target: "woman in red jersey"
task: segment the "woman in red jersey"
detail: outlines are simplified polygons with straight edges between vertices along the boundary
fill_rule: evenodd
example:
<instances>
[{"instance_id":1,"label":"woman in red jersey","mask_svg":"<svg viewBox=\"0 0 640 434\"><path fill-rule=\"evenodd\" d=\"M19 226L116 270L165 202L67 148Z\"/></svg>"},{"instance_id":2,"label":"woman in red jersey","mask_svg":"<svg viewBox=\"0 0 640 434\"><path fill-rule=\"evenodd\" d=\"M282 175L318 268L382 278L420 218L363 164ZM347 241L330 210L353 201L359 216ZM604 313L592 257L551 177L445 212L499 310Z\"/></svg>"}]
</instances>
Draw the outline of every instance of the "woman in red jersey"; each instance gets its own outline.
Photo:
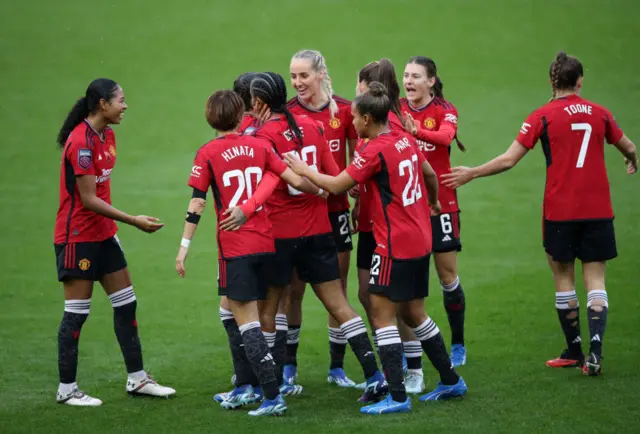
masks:
<instances>
[{"instance_id":1,"label":"woman in red jersey","mask_svg":"<svg viewBox=\"0 0 640 434\"><path fill-rule=\"evenodd\" d=\"M288 409L280 393L272 356L260 326L258 301L270 298L265 275L275 252L271 224L264 209L255 210L251 219L236 230L227 232L225 222L220 220L226 210L249 202L259 186L275 177L276 184L280 177L294 187L305 191L318 192L318 188L292 172L273 151L267 141L237 133L245 108L241 97L233 91L223 90L214 93L207 101L206 112L207 121L218 133L216 138L199 149L192 168L189 184L193 189L193 197L190 201L181 244L176 261L176 270L184 278L188 249L206 204L206 192L211 187L216 207L217 220L221 223L217 232L218 256L218 293L225 298L220 310L220 315L228 335L236 377L236 386L233 391L218 399L224 409L233 409L265 398L260 408L248 414L256 416L282 413Z\"/></svg>"},{"instance_id":2,"label":"woman in red jersey","mask_svg":"<svg viewBox=\"0 0 640 434\"><path fill-rule=\"evenodd\" d=\"M300 50L292 57L290 67L290 81L297 95L288 101L287 106L290 112L296 115L304 115L321 123L332 155L339 170L343 170L353 154L357 135L353 128L349 101L334 94L324 57L317 50ZM328 211L333 235L338 251L338 258L343 292L346 294L352 239L349 210L350 205L346 194L328 196ZM287 310L281 305L280 314L286 313L288 323L287 352L287 359L285 367L285 380L294 383L297 376L297 353L302 317L302 302L305 288L305 284L294 274ZM345 375L343 368L343 363L347 342L336 319L328 315L330 358L330 365L328 375L328 382L343 387L352 387L356 384Z\"/></svg>"},{"instance_id":3,"label":"woman in red jersey","mask_svg":"<svg viewBox=\"0 0 640 434\"><path fill-rule=\"evenodd\" d=\"M107 125L120 123L127 107L122 89L115 81L102 78L93 81L86 90L85 96L76 103L67 117L56 139L62 150L59 209L57 213L54 239L59 281L63 282L65 307L58 334L58 361L60 381L56 399L60 403L77 406L98 406L103 402L83 393L76 384L79 338L82 327L89 315L94 282L98 280L109 297L114 309L114 329L124 357L128 375L126 389L128 393L158 396L171 396L176 390L158 385L144 370L136 317L137 302L126 261L118 239L115 220L134 226L147 233L153 233L163 226L156 217L132 216L111 206L110 178L116 159L116 145L114 131Z\"/></svg>"},{"instance_id":4,"label":"woman in red jersey","mask_svg":"<svg viewBox=\"0 0 640 434\"><path fill-rule=\"evenodd\" d=\"M369 286L371 262L376 245L373 233L373 223L371 193L372 187L364 184L355 189L357 193L353 212L358 222L357 226L359 231L358 239L357 260L359 287L358 296L369 317ZM382 59L368 64L359 71L356 92L359 95L367 92L370 83L376 81L382 83L388 91L391 107L388 116L388 125L391 130L403 131L400 97L400 89L395 72L395 67L389 59ZM419 342L399 315L397 321L399 331L402 339L404 351L403 368L406 366L405 386L408 393L420 393L424 391L424 377L422 369L422 349ZM357 149L360 149L366 143L364 139L359 139Z\"/></svg>"},{"instance_id":5,"label":"woman in red jersey","mask_svg":"<svg viewBox=\"0 0 640 434\"><path fill-rule=\"evenodd\" d=\"M450 102L444 99L442 82L438 76L435 62L429 58L421 56L410 58L404 70L403 83L407 97L402 99L402 108L407 130L414 135L423 154L433 167L439 177L450 170L451 143L455 138L459 148L464 151L464 147L457 139L457 110ZM456 191L442 184L439 190L439 199L442 206L442 214L430 217L433 234L433 243L434 261L443 292L443 300L451 330L451 359L455 366L465 365L467 352L464 343L464 322L466 306L465 297L458 275L457 254L462 248L460 236L460 213Z\"/></svg>"},{"instance_id":6,"label":"woman in red jersey","mask_svg":"<svg viewBox=\"0 0 640 434\"><path fill-rule=\"evenodd\" d=\"M285 155L286 161L295 172L333 193L342 193L365 181L371 181L374 204L374 226L376 247L371 264L370 299L371 318L376 331L380 355L391 393L382 402L361 408L361 413L376 414L410 411L411 402L406 393L402 369L402 345L398 329L395 325L396 313L400 313L405 323L412 328L427 355L441 375L441 382L434 391L420 398L423 402L465 395L467 387L452 365L441 334L436 325L425 313L424 299L428 294L431 235L426 193L433 213L439 212L438 183L435 173L404 131L390 130L387 122L391 104L383 84L374 82L369 84L369 91L357 97L353 104L354 125L360 137L370 140L357 151L350 166L335 177L317 172L292 153Z\"/></svg>"},{"instance_id":7,"label":"woman in red jersey","mask_svg":"<svg viewBox=\"0 0 640 434\"><path fill-rule=\"evenodd\" d=\"M568 348L557 358L546 362L549 367L581 367L585 375L593 376L601 374L602 342L607 318L608 300L605 284L606 261L617 257L609 183L604 158L604 141L612 144L624 155L628 174L636 173L638 166L636 147L620 130L608 109L580 97L583 81L583 66L578 59L560 51L551 65L549 73L553 94L549 103L534 111L524 122L516 139L505 153L489 162L475 168L457 167L452 169L450 174L443 175L445 186L456 188L476 178L501 173L515 166L539 140L546 159L547 170L543 208L543 243L555 283L557 312ZM582 262L584 283L587 291L587 311L590 334L589 355L585 358L581 347L578 299L575 292L574 265L576 258Z\"/></svg>"},{"instance_id":8,"label":"woman in red jersey","mask_svg":"<svg viewBox=\"0 0 640 434\"><path fill-rule=\"evenodd\" d=\"M273 226L276 251L275 265L270 269L269 284L282 290L291 283L294 269L302 280L310 285L329 313L337 320L341 330L361 365L367 382L364 399L374 399L385 390L386 384L378 369L366 327L361 319L350 306L342 289L336 246L329 221L326 199L306 194L281 183L267 201L269 219ZM267 139L279 155L298 155L319 171L334 174L339 173L324 136L322 126L316 121L308 117L294 115L288 110L286 102L286 86L281 76L274 73L263 73L252 81L251 88L255 111L259 113L266 104L273 115L255 133L256 137ZM287 332L286 317L273 318L268 311L262 321L265 330L276 332L274 355L277 363L285 360ZM285 387L301 390L300 386L285 383ZM273 300L267 300L267 304L271 309Z\"/></svg>"}]
</instances>

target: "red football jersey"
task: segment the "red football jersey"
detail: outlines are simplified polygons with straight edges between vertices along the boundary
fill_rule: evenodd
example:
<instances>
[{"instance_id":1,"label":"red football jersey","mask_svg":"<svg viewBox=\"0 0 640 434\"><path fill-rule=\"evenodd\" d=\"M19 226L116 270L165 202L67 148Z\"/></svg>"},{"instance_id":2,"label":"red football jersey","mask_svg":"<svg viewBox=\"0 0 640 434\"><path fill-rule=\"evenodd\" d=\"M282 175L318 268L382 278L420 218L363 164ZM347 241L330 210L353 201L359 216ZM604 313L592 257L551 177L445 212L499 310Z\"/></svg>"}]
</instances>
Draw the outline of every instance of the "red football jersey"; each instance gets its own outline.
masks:
<instances>
[{"instance_id":1,"label":"red football jersey","mask_svg":"<svg viewBox=\"0 0 640 434\"><path fill-rule=\"evenodd\" d=\"M279 176L286 170L287 166L275 153L268 142L251 136L233 134L229 134L213 140L201 147L197 153L189 180L188 185L203 191L212 188L218 221L221 221L221 213L230 208L243 203L252 196L266 171L272 172ZM218 228L217 235L219 259L227 259L262 253L274 252L274 240L270 222L264 209L259 209L238 231L222 231Z\"/></svg>"},{"instance_id":2,"label":"red football jersey","mask_svg":"<svg viewBox=\"0 0 640 434\"><path fill-rule=\"evenodd\" d=\"M60 180L60 196L54 235L54 244L85 242L98 242L103 241L115 235L118 229L114 220L98 214L85 208L82 203L76 181L76 176L91 175L96 176L96 196L111 205L110 186L110 177L116 161L116 149L115 136L111 128L106 127L103 134L104 140L95 132L89 123L85 120L73 129L63 149Z\"/></svg>"},{"instance_id":3,"label":"red football jersey","mask_svg":"<svg viewBox=\"0 0 640 434\"><path fill-rule=\"evenodd\" d=\"M437 131L445 124L449 124L457 131L458 112L454 105L444 99L439 97L434 97L429 103L422 107L418 108L411 106L406 98L401 98L401 103L402 111L410 112L414 119L420 123L421 127L428 130ZM450 159L451 148L449 143L445 146L438 146L418 139L416 142L427 160L433 168L439 179L442 174L449 173L451 168ZM456 190L447 187L440 183L439 186L439 198L442 208L442 213L449 213L459 211L459 207L458 203Z\"/></svg>"},{"instance_id":4,"label":"red football jersey","mask_svg":"<svg viewBox=\"0 0 640 434\"><path fill-rule=\"evenodd\" d=\"M395 259L409 259L423 257L431 252L432 242L430 218L426 201L426 191L421 166L425 159L418 149L410 142L414 139L407 133L393 130L368 141L355 155L352 163L346 170L349 175L360 184L370 180L373 207L374 235L377 245L375 252L381 255Z\"/></svg>"},{"instance_id":5,"label":"red football jersey","mask_svg":"<svg viewBox=\"0 0 640 434\"><path fill-rule=\"evenodd\" d=\"M623 135L610 112L605 108L575 95L554 100L533 112L524 122L516 140L531 150L540 139L547 164L547 176L544 196L543 213L545 219L555 221L563 221L597 219L610 219L614 217L604 156L604 141L613 144L619 142Z\"/></svg>"},{"instance_id":6,"label":"red football jersey","mask_svg":"<svg viewBox=\"0 0 640 434\"><path fill-rule=\"evenodd\" d=\"M319 109L311 109L296 97L292 98L287 105L289 110L294 114L307 116L321 123L323 127L325 139L327 140L332 155L340 171L344 170L347 166L348 144L348 140L353 139L357 139L357 134L353 125L353 118L351 114L351 102L338 96L333 96L338 106L339 110L336 116L332 117L330 111L329 102ZM330 195L328 199L328 208L329 212L340 212L348 210L350 206L346 193L341 195Z\"/></svg>"},{"instance_id":7,"label":"red football jersey","mask_svg":"<svg viewBox=\"0 0 640 434\"><path fill-rule=\"evenodd\" d=\"M240 124L238 128L238 132L242 134L246 134L250 135L256 130L257 121L251 114L245 113Z\"/></svg>"},{"instance_id":8,"label":"red football jersey","mask_svg":"<svg viewBox=\"0 0 640 434\"><path fill-rule=\"evenodd\" d=\"M327 201L319 196L311 195L298 191L281 181L274 193L267 202L268 216L273 226L274 238L293 238L323 234L332 232L328 216ZM290 129L285 117L276 116L268 121L254 133L257 137L269 140L278 154L295 153L309 165L321 173L325 173L335 176L339 171L332 156L322 130L316 121L305 116L294 115L297 124L303 133L303 147L301 148L296 137Z\"/></svg>"},{"instance_id":9,"label":"red football jersey","mask_svg":"<svg viewBox=\"0 0 640 434\"><path fill-rule=\"evenodd\" d=\"M373 229L373 215L371 199L371 191L372 187L368 184L372 181L367 181L369 182L360 185L360 212L358 220L358 230L362 232L371 232ZM390 111L388 119L389 129L394 130L403 131L404 129L402 122L394 112ZM356 150L360 151L362 147L367 141L363 139L358 139Z\"/></svg>"}]
</instances>

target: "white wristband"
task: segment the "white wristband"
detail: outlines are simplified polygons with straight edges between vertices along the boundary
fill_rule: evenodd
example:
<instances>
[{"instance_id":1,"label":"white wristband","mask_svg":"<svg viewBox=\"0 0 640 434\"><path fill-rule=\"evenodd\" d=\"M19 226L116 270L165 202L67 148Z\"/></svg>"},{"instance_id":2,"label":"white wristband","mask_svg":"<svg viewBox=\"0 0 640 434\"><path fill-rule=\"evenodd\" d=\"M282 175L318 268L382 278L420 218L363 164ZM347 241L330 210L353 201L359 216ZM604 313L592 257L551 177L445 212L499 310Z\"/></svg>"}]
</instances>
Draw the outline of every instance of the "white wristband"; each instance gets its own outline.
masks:
<instances>
[{"instance_id":1,"label":"white wristband","mask_svg":"<svg viewBox=\"0 0 640 434\"><path fill-rule=\"evenodd\" d=\"M324 190L321 188L319 188L319 190L317 194L317 196L322 196L324 194Z\"/></svg>"},{"instance_id":2,"label":"white wristband","mask_svg":"<svg viewBox=\"0 0 640 434\"><path fill-rule=\"evenodd\" d=\"M190 245L191 241L191 240L186 238L182 238L180 245L186 249L188 249Z\"/></svg>"}]
</instances>

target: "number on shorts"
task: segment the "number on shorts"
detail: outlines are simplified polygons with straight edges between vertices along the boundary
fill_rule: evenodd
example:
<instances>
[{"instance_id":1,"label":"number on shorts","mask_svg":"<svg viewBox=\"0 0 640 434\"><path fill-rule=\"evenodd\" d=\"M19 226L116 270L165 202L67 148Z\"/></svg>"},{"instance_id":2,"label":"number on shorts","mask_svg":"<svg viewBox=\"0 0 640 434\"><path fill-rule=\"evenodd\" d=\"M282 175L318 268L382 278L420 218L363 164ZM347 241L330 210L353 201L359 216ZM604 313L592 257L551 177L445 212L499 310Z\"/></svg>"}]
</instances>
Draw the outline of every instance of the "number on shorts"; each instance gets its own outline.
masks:
<instances>
[{"instance_id":1,"label":"number on shorts","mask_svg":"<svg viewBox=\"0 0 640 434\"><path fill-rule=\"evenodd\" d=\"M404 160L399 163L399 176L404 177L406 171L408 175L408 179L402 194L403 206L406 207L413 204L422 197L418 174L422 172L418 170L418 157L414 154L410 160Z\"/></svg>"},{"instance_id":2,"label":"number on shorts","mask_svg":"<svg viewBox=\"0 0 640 434\"><path fill-rule=\"evenodd\" d=\"M309 165L313 170L318 171L317 166L317 149L315 145L310 145L302 148L300 152L296 151L296 150L285 153L285 155L295 155ZM288 190L290 195L295 196L302 194L303 192L299 191L292 187L288 185Z\"/></svg>"},{"instance_id":3,"label":"number on shorts","mask_svg":"<svg viewBox=\"0 0 640 434\"><path fill-rule=\"evenodd\" d=\"M440 219L442 231L444 234L448 234L452 232L451 214L440 214Z\"/></svg>"},{"instance_id":4,"label":"number on shorts","mask_svg":"<svg viewBox=\"0 0 640 434\"><path fill-rule=\"evenodd\" d=\"M235 207L242 197L246 190L246 198L242 203L246 202L246 200L252 196L254 187L259 183L262 177L262 170L258 167L247 167L244 171L236 169L223 173L223 185L230 188L232 179L237 179L238 185L236 190L229 204L230 208ZM252 184L251 179L252 174L255 178L255 183Z\"/></svg>"},{"instance_id":5,"label":"number on shorts","mask_svg":"<svg viewBox=\"0 0 640 434\"><path fill-rule=\"evenodd\" d=\"M381 259L380 255L374 254L372 257L372 263L370 271L371 276L378 276L380 271Z\"/></svg>"},{"instance_id":6,"label":"number on shorts","mask_svg":"<svg viewBox=\"0 0 640 434\"><path fill-rule=\"evenodd\" d=\"M348 235L349 233L349 222L348 215L346 214L342 214L338 216L338 218L340 225L340 234L343 235Z\"/></svg>"},{"instance_id":7,"label":"number on shorts","mask_svg":"<svg viewBox=\"0 0 640 434\"><path fill-rule=\"evenodd\" d=\"M587 151L589 145L592 128L590 124L586 123L575 123L571 125L573 131L585 131L582 142L576 166L576 168L583 168L585 160Z\"/></svg>"}]
</instances>

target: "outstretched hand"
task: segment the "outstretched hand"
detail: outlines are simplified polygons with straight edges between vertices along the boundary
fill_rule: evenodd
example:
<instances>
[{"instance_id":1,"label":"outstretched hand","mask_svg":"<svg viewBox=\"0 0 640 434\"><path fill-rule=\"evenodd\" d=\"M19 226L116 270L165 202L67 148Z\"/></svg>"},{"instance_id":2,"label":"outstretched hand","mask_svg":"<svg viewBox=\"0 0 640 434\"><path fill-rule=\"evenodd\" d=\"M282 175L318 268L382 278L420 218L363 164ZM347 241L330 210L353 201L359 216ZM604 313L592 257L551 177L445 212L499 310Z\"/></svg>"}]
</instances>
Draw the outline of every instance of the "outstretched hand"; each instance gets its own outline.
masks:
<instances>
[{"instance_id":1,"label":"outstretched hand","mask_svg":"<svg viewBox=\"0 0 640 434\"><path fill-rule=\"evenodd\" d=\"M472 169L468 167L462 166L457 167L450 168L450 173L441 174L442 184L449 188L455 189L471 181L473 177Z\"/></svg>"}]
</instances>

